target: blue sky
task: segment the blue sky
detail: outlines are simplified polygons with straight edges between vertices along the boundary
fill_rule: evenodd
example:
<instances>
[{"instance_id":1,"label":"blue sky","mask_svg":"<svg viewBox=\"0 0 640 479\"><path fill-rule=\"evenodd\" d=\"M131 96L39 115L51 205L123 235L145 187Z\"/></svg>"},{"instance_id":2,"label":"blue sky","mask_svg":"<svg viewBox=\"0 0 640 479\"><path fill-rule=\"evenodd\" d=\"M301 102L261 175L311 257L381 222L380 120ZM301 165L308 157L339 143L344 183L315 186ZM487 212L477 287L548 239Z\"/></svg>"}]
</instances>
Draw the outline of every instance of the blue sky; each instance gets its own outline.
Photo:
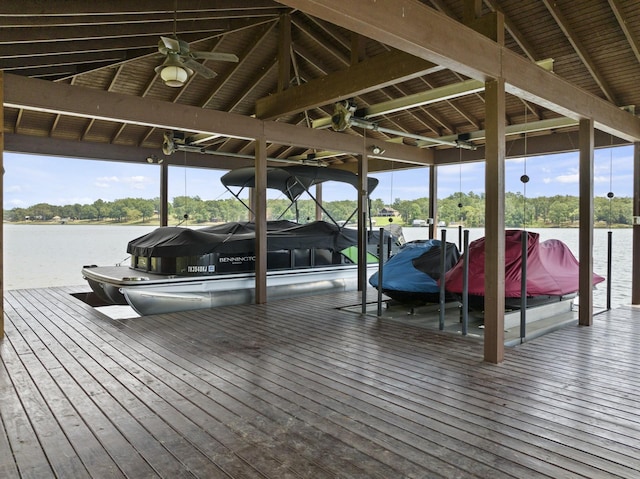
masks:
<instances>
[{"instance_id":1,"label":"blue sky","mask_svg":"<svg viewBox=\"0 0 640 479\"><path fill-rule=\"evenodd\" d=\"M152 198L159 196L159 166L155 165L83 160L10 153L4 152L4 208L25 207L40 203L59 205L72 204L90 204L99 199L107 201L128 197ZM506 166L506 191L525 193L520 177L525 171L530 178L525 190L528 197L562 195L578 195L578 152L508 160ZM604 196L611 190L618 197L633 196L633 146L610 148L597 150L595 156L594 190L596 196ZM205 200L231 198L218 181L224 172L195 168L169 167L169 198L185 195L199 197ZM371 197L391 204L396 198L407 200L428 196L428 168L422 169L398 170L390 173L372 175L381 181ZM459 191L484 193L484 162L469 164L455 164L438 168L438 198L446 197ZM324 200L356 199L355 191L342 187L327 185L322 192Z\"/></svg>"}]
</instances>

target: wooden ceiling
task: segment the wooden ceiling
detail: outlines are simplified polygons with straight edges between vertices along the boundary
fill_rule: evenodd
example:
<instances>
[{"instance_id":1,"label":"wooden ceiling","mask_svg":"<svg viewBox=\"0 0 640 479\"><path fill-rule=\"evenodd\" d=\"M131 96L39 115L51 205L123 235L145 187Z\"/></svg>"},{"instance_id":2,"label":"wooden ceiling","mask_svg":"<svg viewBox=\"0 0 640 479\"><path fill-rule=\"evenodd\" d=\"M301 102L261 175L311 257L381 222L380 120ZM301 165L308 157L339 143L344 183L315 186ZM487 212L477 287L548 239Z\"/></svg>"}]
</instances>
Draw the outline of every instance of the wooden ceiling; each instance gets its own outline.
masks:
<instances>
[{"instance_id":1,"label":"wooden ceiling","mask_svg":"<svg viewBox=\"0 0 640 479\"><path fill-rule=\"evenodd\" d=\"M596 143L601 146L638 140L634 107L640 104L640 11L635 0L381 0L335 1L202 0L110 0L47 2L40 0L15 0L0 3L0 70L5 70L5 150L144 162L151 153L177 163L182 161L221 168L245 165L254 153L253 131L241 132L254 118L300 127L282 131L283 140L268 144L268 158L286 161L320 161L337 166L355 162L353 154L337 154L328 147L340 134L373 142L386 152L377 156L420 164L456 161L464 154L466 160L481 159L485 111L482 77L491 77L490 43L481 41L463 23L504 41L504 49L530 65L538 63L540 71L553 70L553 78L580 92L576 102L603 117ZM506 119L510 155L522 154L525 143L530 153L576 149L577 116L564 113L563 101L528 92L544 87L535 75L515 82L507 98ZM173 37L174 31L180 39L188 42L192 51L233 53L239 62L199 61L218 74L211 80L196 73L180 88L167 87L154 69L165 59L158 51L159 36ZM304 138L308 129L330 129L336 102L348 100L357 119L340 132L320 137L323 141L287 141L286 136ZM187 129L187 121L171 123L176 116L197 116L200 111L234 113L228 117L210 116L221 125L202 136L202 128ZM20 95L42 96L43 104L65 95L81 114L59 108L38 108L14 99ZM182 125L175 133L176 143L192 147L188 153L167 155L162 149L164 134ZM427 44L443 42L442 52L411 42L411 29L422 15L430 21L420 26ZM108 104L129 103L129 109L145 109L143 122L135 114L105 114ZM624 110L631 131L625 131L626 117L608 113L606 104ZM384 9L400 9L408 31ZM504 31L491 32L491 27L501 15L504 19ZM562 96L562 88L544 94ZM102 106L93 116L90 105ZM382 160L371 170L385 168Z\"/></svg>"}]
</instances>

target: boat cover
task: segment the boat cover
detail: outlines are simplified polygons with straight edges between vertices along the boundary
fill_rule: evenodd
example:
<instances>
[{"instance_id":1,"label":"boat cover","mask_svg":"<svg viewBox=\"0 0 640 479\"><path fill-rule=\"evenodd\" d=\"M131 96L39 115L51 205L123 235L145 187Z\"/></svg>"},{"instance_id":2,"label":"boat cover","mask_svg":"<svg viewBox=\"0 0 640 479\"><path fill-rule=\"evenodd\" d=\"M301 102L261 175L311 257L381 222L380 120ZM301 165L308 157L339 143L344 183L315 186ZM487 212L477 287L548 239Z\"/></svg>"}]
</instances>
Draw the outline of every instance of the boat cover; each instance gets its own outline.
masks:
<instances>
[{"instance_id":1,"label":"boat cover","mask_svg":"<svg viewBox=\"0 0 640 479\"><path fill-rule=\"evenodd\" d=\"M559 240L553 239L540 242L538 233L526 232L528 236L527 243L527 296L536 296L547 295L558 296L577 292L579 288L579 264L567 245ZM521 279L522 251L521 238L524 230L506 230L505 235L505 298L517 298L521 296ZM484 296L485 290L484 260L485 238L483 237L470 243L468 250L469 259L468 290L469 295ZM445 275L446 291L458 294L462 294L463 258ZM594 273L593 286L606 279Z\"/></svg>"},{"instance_id":2,"label":"boat cover","mask_svg":"<svg viewBox=\"0 0 640 479\"><path fill-rule=\"evenodd\" d=\"M416 240L403 244L397 253L390 258L383 266L382 285L382 290L393 297L392 291L408 293L439 293L438 281L440 277L442 245L441 240L431 239L429 240ZM447 243L445 265L445 270L448 270L455 265L460 256L458 249L454 243ZM378 272L370 277L369 282L373 287L378 287Z\"/></svg>"},{"instance_id":3,"label":"boat cover","mask_svg":"<svg viewBox=\"0 0 640 479\"><path fill-rule=\"evenodd\" d=\"M214 252L229 254L249 253L255 251L255 227L253 223L238 222L200 229L193 229L182 227L161 227L129 242L127 248L127 253L135 256L152 257L171 257L198 256ZM338 251L353 245L357 244L357 230L342 228L324 221L318 221L302 225L286 221L267 222L267 247L268 251L289 250L299 248L311 248Z\"/></svg>"},{"instance_id":4,"label":"boat cover","mask_svg":"<svg viewBox=\"0 0 640 479\"><path fill-rule=\"evenodd\" d=\"M267 167L267 181L266 188L271 189L277 189L287 196L290 201L294 202L307 190L312 186L327 181L334 181L351 184L355 188L359 188L359 177L355 174L346 170L300 165L301 166L278 167ZM243 188L248 187L255 187L255 167L247 167L232 170L221 177L221 182L226 188L230 186ZM368 178L368 192L371 193L378 184L377 178Z\"/></svg>"}]
</instances>

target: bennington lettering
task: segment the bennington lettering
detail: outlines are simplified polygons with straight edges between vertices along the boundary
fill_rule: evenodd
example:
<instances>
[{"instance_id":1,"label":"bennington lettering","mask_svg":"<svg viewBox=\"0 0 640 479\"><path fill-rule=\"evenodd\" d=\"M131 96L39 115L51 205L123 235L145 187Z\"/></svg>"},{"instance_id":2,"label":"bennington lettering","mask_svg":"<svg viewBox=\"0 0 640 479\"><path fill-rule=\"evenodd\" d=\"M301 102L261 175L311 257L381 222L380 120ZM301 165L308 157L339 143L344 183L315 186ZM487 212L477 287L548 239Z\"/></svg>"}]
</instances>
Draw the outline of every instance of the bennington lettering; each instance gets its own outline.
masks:
<instances>
[{"instance_id":1,"label":"bennington lettering","mask_svg":"<svg viewBox=\"0 0 640 479\"><path fill-rule=\"evenodd\" d=\"M253 255L248 255L250 256L242 256L224 257L220 257L219 260L220 263L238 263L251 262L255 262L257 256Z\"/></svg>"}]
</instances>

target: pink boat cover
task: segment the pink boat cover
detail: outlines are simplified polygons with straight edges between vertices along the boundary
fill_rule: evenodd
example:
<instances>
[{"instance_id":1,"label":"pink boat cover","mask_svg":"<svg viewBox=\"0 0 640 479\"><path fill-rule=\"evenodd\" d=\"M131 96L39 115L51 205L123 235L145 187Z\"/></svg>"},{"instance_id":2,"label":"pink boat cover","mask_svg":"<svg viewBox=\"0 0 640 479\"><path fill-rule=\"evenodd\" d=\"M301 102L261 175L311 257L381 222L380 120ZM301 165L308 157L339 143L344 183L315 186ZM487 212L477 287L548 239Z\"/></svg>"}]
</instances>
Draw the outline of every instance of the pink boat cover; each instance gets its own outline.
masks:
<instances>
[{"instance_id":1,"label":"pink boat cover","mask_svg":"<svg viewBox=\"0 0 640 479\"><path fill-rule=\"evenodd\" d=\"M579 264L567 245L556 239L540 242L538 233L528 232L527 289L527 296L552 295L562 295L577 292L579 288ZM505 235L505 297L521 297L521 279L522 249L521 240L523 230L506 230ZM470 295L484 296L485 290L484 280L485 238L483 237L470 243L468 250L469 258L468 291ZM445 274L446 291L462 294L463 276L463 256L457 264ZM604 281L604 277L593 274L593 285Z\"/></svg>"}]
</instances>

